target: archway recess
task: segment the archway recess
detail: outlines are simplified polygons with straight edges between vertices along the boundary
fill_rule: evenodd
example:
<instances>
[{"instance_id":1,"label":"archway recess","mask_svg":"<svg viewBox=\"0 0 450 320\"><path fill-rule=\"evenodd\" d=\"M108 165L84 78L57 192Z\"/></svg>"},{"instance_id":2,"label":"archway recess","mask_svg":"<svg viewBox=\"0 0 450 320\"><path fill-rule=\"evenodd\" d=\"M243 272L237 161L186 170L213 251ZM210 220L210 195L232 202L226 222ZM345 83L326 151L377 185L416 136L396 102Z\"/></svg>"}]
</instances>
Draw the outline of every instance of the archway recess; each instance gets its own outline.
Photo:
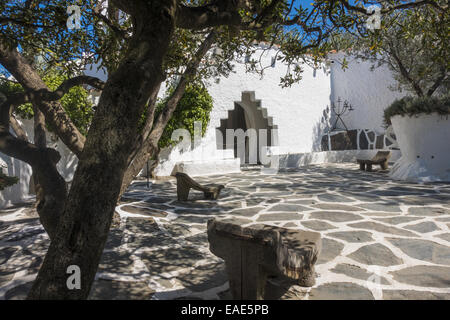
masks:
<instances>
[{"instance_id":1,"label":"archway recess","mask_svg":"<svg viewBox=\"0 0 450 320\"><path fill-rule=\"evenodd\" d=\"M220 120L220 126L216 128L216 140L218 149L234 149L234 157L241 159L241 165L262 164L261 153L262 149L278 145L277 126L273 124L273 118L268 115L267 109L261 106L261 100L255 100L255 91L243 91L241 97L241 101L234 101L234 108L228 111L228 117ZM234 137L230 137L231 133Z\"/></svg>"}]
</instances>

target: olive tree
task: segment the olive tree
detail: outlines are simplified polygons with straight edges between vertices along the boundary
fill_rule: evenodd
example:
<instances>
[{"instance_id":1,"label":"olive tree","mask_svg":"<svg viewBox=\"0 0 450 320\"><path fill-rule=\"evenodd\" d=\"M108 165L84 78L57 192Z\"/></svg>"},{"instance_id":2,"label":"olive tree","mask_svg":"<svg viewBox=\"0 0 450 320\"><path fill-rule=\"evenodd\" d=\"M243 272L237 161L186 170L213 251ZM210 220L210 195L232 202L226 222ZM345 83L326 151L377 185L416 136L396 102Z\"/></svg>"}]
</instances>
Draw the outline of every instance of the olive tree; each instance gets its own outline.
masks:
<instances>
[{"instance_id":1,"label":"olive tree","mask_svg":"<svg viewBox=\"0 0 450 320\"><path fill-rule=\"evenodd\" d=\"M364 34L362 37L360 33L350 31L344 34L337 35L338 40L337 49L351 49L355 56L373 63L372 68L386 65L391 71L397 83L390 88L397 91L405 91L418 97L431 96L436 93L447 93L450 87L450 74L449 70L450 52L450 41L448 29L450 22L449 10L441 10L440 5L444 5L447 1L435 1L436 6L426 6L419 8L392 12L382 15L380 28Z\"/></svg>"},{"instance_id":2,"label":"olive tree","mask_svg":"<svg viewBox=\"0 0 450 320\"><path fill-rule=\"evenodd\" d=\"M158 151L152 156L153 162L147 173L154 176L154 170L158 164L161 151L165 148L169 148L175 146L179 141L173 140L172 136L175 130L180 129L184 129L188 131L192 140L195 133L195 123L197 122L201 123L201 137L205 134L210 118L210 113L213 108L213 100L204 84L200 82L189 83L182 96L178 102L175 110L171 118L167 124L158 142ZM157 104L155 113L158 115L164 110L172 92L174 91L174 87L170 87L168 91L167 96L159 102Z\"/></svg>"},{"instance_id":3,"label":"olive tree","mask_svg":"<svg viewBox=\"0 0 450 320\"><path fill-rule=\"evenodd\" d=\"M345 0L317 0L307 7L294 0L191 0L109 0L107 9L103 10L98 1L75 1L39 0L10 1L0 3L0 63L23 87L24 93L12 95L0 106L0 151L30 164L42 183L45 201L38 211L41 220L52 241L29 295L30 299L82 299L88 296L108 234L117 199L135 174L158 149L158 143L190 79L201 66L202 59L214 44L233 52L249 46L255 41L264 41L278 45L282 54L278 57L288 64L295 63L306 54L316 63L325 56L330 47L327 40L332 32L341 28L348 30L364 23L367 15L364 5L375 1L358 1L357 5ZM69 192L55 167L60 157L56 150L28 142L10 134L11 114L15 107L27 102L32 102L66 145L78 156L79 162ZM62 107L59 100L72 86L86 84L102 90L88 133L83 135ZM42 52L48 62L62 65L71 76L55 90L50 90L31 64L24 58L23 53L32 49ZM181 79L162 112L156 116L155 109L160 86L173 71L182 73ZM80 74L81 62L99 62L108 68L108 80L104 83L95 78ZM79 4L82 13L81 28L70 32L66 28L68 4ZM70 290L66 285L67 267L77 265L81 271L81 290ZM425 5L434 5L434 1L419 0L413 1L378 1L393 4L385 12ZM295 81L302 72L297 69L290 80ZM180 41L183 31L188 31L187 41ZM147 109L144 130L141 126L142 116ZM178 53L186 58L172 60Z\"/></svg>"}]
</instances>

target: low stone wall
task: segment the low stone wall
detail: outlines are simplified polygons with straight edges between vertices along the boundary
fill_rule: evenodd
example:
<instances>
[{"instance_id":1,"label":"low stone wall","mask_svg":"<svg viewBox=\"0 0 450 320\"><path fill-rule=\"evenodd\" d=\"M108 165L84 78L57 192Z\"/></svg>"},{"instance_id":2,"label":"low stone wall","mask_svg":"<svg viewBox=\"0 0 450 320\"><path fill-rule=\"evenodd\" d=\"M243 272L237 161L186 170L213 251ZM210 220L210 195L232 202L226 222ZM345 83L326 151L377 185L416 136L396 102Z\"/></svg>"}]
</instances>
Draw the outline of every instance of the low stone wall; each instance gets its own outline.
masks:
<instances>
[{"instance_id":1,"label":"low stone wall","mask_svg":"<svg viewBox=\"0 0 450 320\"><path fill-rule=\"evenodd\" d=\"M380 150L375 149L373 150L354 150L332 151L317 152L305 153L287 154L279 156L279 168L296 168L313 164L334 163L354 162L356 165L356 159L371 159ZM392 163L399 159L401 155L399 150L391 150L392 155L388 162Z\"/></svg>"},{"instance_id":2,"label":"low stone wall","mask_svg":"<svg viewBox=\"0 0 450 320\"><path fill-rule=\"evenodd\" d=\"M374 130L368 129L353 129L348 131L335 131L322 136L321 145L322 151L358 150L364 150L385 149L389 147L392 143L386 136L385 134L377 134Z\"/></svg>"}]
</instances>

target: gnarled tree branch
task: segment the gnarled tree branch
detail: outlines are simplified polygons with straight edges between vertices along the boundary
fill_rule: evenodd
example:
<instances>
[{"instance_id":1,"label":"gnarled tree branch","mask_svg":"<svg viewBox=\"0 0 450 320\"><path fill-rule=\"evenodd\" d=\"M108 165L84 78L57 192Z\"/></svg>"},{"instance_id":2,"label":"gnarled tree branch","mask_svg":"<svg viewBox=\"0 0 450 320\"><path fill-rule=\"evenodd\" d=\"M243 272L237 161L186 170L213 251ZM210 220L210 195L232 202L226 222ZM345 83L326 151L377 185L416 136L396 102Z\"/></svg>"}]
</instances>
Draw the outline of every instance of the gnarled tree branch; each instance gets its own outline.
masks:
<instances>
[{"instance_id":1,"label":"gnarled tree branch","mask_svg":"<svg viewBox=\"0 0 450 320\"><path fill-rule=\"evenodd\" d=\"M36 104L45 116L46 120L54 129L66 146L79 157L84 147L85 138L71 120L63 108L59 103L44 101L38 99L32 102ZM21 54L15 49L8 48L4 44L0 43L0 62L16 79L24 88L25 92L38 92L42 90L46 93L49 89L37 73Z\"/></svg>"},{"instance_id":2,"label":"gnarled tree branch","mask_svg":"<svg viewBox=\"0 0 450 320\"><path fill-rule=\"evenodd\" d=\"M34 144L22 139L14 137L9 130L9 122L15 105L9 100L1 102L0 109L0 151L7 155L28 163L32 168L42 187L42 194L37 209L41 222L52 240L61 214L64 207L67 191L65 180L62 177L57 170L56 165L60 159L60 155L56 150L49 148L40 148Z\"/></svg>"}]
</instances>

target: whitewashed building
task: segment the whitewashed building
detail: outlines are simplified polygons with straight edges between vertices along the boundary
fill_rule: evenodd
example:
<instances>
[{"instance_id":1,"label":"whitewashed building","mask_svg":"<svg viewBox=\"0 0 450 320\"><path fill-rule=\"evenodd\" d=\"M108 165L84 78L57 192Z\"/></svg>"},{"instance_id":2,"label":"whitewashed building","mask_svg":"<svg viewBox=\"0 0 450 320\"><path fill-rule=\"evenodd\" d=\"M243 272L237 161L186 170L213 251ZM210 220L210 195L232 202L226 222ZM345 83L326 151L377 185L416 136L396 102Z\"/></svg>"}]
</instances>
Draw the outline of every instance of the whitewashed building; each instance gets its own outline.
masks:
<instances>
[{"instance_id":1,"label":"whitewashed building","mask_svg":"<svg viewBox=\"0 0 450 320\"><path fill-rule=\"evenodd\" d=\"M343 52L330 55L330 61L316 69L305 64L301 81L288 88L281 88L279 79L288 73L288 66L278 61L273 64L276 49L265 50L261 63L271 67L265 69L263 76L245 72L244 58L236 58L233 72L227 77L211 80L208 85L208 90L213 99L214 105L205 135L196 143L194 148L183 152L180 145L162 152L161 161L156 170L156 175L165 176L172 174L176 169L194 175L216 174L239 171L241 166L248 162L248 155L241 159L234 149L226 144L222 139L227 129L266 129L270 134L267 142L268 152L276 155L277 167L294 167L315 163L342 161L353 161L358 154L375 152L375 149L385 149L388 144L384 135L383 111L389 104L403 95L388 89L394 80L389 70L383 67L370 71L371 63L356 61L348 56L349 64L347 69L343 70L340 63L344 56ZM25 200L30 197L29 192L30 167L20 161L0 153L0 163L9 175L21 177L19 183L0 193L0 208ZM331 132L335 118L330 106L339 99L349 103L354 110L341 117L353 141L343 146L339 141L344 131L342 122L338 122L339 127ZM49 145L56 146L63 156L58 166L65 179L71 181L76 166L76 157L59 141L49 138ZM85 72L105 80L106 74L94 70ZM24 127L32 139L32 124L24 120ZM392 160L398 159L398 154L394 154Z\"/></svg>"}]
</instances>

